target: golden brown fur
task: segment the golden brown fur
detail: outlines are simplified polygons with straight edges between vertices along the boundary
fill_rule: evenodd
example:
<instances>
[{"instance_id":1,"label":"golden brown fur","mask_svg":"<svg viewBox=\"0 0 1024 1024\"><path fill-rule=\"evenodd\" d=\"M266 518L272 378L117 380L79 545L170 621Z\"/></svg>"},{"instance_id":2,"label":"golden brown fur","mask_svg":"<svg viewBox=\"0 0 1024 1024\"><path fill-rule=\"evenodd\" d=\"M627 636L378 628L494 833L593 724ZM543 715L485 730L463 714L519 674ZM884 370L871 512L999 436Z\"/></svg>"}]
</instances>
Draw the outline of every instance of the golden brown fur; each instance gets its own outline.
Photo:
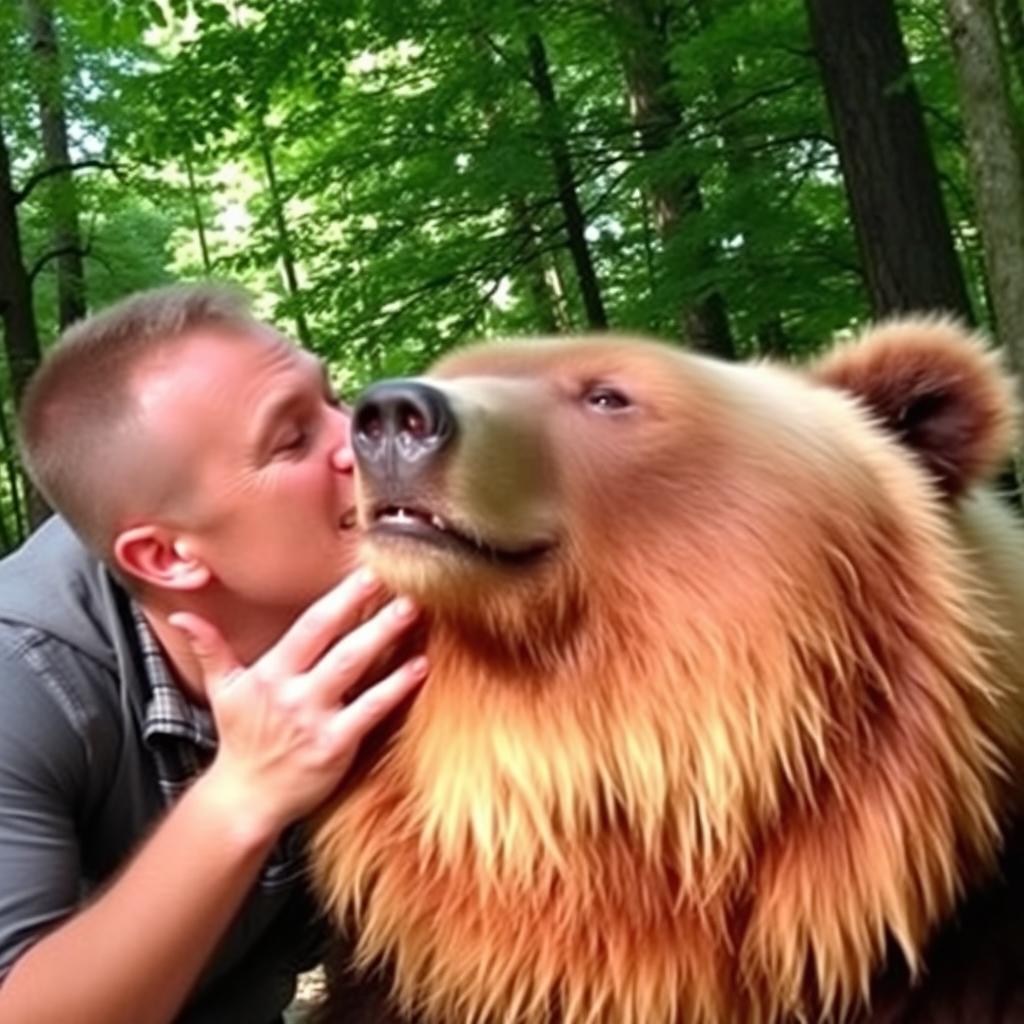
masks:
<instances>
[{"instance_id":1,"label":"golden brown fur","mask_svg":"<svg viewBox=\"0 0 1024 1024\"><path fill-rule=\"evenodd\" d=\"M945 324L921 323L867 339L807 373L769 366L725 366L632 338L481 346L448 358L434 373L462 426L458 446L421 487L421 501L467 533L502 550L552 544L545 556L515 567L369 531L365 554L394 585L413 591L431 612L431 680L372 770L322 816L313 842L316 882L338 921L357 929L359 963L391 966L399 1005L430 1020L534 1024L668 1024L840 1017L863 1001L891 943L916 967L926 940L966 889L991 870L1022 749L1024 542L1006 512L975 486L1009 445L1010 393L994 362ZM961 450L944 451L948 481L922 442L913 454L891 431L901 368L930 365L934 353L944 402L927 404L925 415L956 415L975 424ZM581 397L603 381L634 402L627 412L598 409ZM373 493L363 482L363 524L372 527ZM960 436L932 423L930 437Z\"/></svg>"}]
</instances>

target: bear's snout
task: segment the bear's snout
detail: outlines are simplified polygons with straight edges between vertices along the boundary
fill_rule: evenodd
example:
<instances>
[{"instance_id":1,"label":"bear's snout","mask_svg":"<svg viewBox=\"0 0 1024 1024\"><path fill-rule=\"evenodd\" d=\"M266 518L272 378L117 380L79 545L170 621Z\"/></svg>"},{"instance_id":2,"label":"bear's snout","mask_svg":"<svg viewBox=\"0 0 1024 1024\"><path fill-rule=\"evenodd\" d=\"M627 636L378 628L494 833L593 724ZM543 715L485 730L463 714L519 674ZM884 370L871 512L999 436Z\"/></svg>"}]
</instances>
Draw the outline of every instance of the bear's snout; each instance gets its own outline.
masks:
<instances>
[{"instance_id":1,"label":"bear's snout","mask_svg":"<svg viewBox=\"0 0 1024 1024\"><path fill-rule=\"evenodd\" d=\"M456 417L444 393L427 383L412 379L394 379L381 382L367 389L358 399L353 410L352 442L360 470L370 480L377 483L392 483L412 480L428 469L451 444L457 435Z\"/></svg>"}]
</instances>

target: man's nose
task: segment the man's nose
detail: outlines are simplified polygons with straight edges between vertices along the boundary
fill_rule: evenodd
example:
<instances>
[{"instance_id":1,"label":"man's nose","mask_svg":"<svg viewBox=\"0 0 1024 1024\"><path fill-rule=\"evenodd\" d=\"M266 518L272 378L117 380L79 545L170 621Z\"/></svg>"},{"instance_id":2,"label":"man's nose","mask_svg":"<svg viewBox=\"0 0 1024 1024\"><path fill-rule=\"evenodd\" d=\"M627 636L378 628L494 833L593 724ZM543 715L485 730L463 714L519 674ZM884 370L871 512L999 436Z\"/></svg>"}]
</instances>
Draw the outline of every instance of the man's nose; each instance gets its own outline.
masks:
<instances>
[{"instance_id":1,"label":"man's nose","mask_svg":"<svg viewBox=\"0 0 1024 1024\"><path fill-rule=\"evenodd\" d=\"M352 421L350 409L346 406L330 410L331 420L329 428L332 433L330 445L332 467L339 472L351 473L354 469L355 458L352 448Z\"/></svg>"}]
</instances>

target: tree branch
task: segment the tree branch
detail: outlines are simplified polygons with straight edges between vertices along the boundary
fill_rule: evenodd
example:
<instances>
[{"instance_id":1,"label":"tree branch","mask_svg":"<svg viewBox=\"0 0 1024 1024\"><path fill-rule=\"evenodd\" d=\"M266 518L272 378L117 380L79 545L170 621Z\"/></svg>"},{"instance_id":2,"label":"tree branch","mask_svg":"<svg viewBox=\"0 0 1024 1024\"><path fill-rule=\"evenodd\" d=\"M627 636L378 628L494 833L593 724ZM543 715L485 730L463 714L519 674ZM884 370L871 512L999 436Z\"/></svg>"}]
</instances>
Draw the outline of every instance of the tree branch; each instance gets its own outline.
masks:
<instances>
[{"instance_id":1,"label":"tree branch","mask_svg":"<svg viewBox=\"0 0 1024 1024\"><path fill-rule=\"evenodd\" d=\"M65 254L76 253L84 258L90 254L90 246L82 247L74 245L67 245L48 251L39 257L28 271L28 276L30 283L34 283L35 279L49 262Z\"/></svg>"},{"instance_id":2,"label":"tree branch","mask_svg":"<svg viewBox=\"0 0 1024 1024\"><path fill-rule=\"evenodd\" d=\"M85 160L62 164L51 165L30 176L22 187L13 194L15 206L25 201L38 185L49 178L70 171L74 171L92 167L117 171L117 165L113 162L90 158Z\"/></svg>"}]
</instances>

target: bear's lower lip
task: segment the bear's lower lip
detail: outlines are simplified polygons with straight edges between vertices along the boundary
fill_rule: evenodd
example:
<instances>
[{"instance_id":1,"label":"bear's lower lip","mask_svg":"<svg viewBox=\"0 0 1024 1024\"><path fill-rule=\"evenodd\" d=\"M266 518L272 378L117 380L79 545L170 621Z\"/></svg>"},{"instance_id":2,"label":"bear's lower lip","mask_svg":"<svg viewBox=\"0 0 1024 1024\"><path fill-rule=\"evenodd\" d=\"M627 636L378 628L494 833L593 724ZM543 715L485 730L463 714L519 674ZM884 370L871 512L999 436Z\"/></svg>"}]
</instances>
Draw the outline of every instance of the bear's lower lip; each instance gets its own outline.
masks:
<instances>
[{"instance_id":1,"label":"bear's lower lip","mask_svg":"<svg viewBox=\"0 0 1024 1024\"><path fill-rule=\"evenodd\" d=\"M553 546L547 542L539 542L515 549L501 548L466 535L438 515L407 507L388 507L378 511L368 532L369 537L384 539L392 538L424 543L434 547L493 562L512 565L520 565L532 562L546 554Z\"/></svg>"}]
</instances>

